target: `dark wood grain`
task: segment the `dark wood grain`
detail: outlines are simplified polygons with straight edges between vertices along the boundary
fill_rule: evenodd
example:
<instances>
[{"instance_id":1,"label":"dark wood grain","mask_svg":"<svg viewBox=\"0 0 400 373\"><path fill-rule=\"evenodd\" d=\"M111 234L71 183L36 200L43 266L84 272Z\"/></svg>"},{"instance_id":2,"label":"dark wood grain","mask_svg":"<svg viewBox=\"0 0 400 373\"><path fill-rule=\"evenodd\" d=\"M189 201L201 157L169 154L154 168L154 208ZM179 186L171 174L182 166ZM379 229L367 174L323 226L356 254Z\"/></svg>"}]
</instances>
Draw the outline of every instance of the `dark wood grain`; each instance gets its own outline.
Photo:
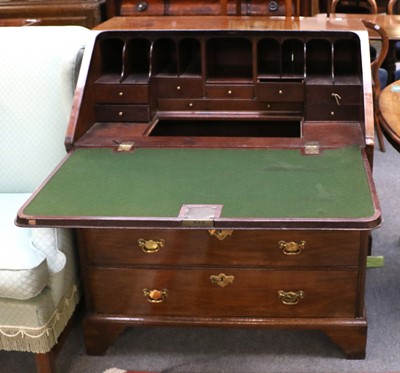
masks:
<instances>
[{"instance_id":1,"label":"dark wood grain","mask_svg":"<svg viewBox=\"0 0 400 373\"><path fill-rule=\"evenodd\" d=\"M249 11L237 2L211 1L209 10L204 6L195 12L221 12L227 16L184 16L188 9L172 0L167 10L163 1L149 1L147 10L138 10L131 1L108 4L108 9L132 14L128 17L116 17L98 26L86 50L66 138L66 145L70 153L104 151L113 155L121 143L130 142L134 156L149 148L162 149L202 148L211 149L295 150L298 156L318 157L322 153L352 146L360 157L367 193L373 206L371 216L356 218L305 218L300 214L288 216L215 218L210 227L186 227L180 217L113 216L92 216L84 212L78 216L26 216L22 207L16 223L27 226L57 226L78 228L80 261L87 312L84 323L84 335L87 353L102 355L126 327L145 325L160 325L312 329L324 331L348 358L364 358L367 333L364 305L366 261L370 231L380 225L381 215L371 170L374 145L374 130L368 34L359 18L348 18L345 22L335 18L262 17L257 15L247 17L228 14ZM222 240L210 235L208 229L233 229L233 233ZM280 240L294 246L302 244L300 252L283 253ZM125 186L128 167L123 166L115 179ZM152 242L144 252L141 246L147 239L162 242L155 250ZM243 173L239 184L248 185L253 181ZM268 201L278 197L266 191L263 183L264 198ZM103 170L104 187L111 181ZM317 154L306 154L317 143ZM56 171L42 186L50 185ZM339 180L343 186L349 186L350 180ZM162 17L170 12L180 17ZM153 179L156 186L159 181L155 172ZM300 206L302 183L298 189Z\"/></svg>"}]
</instances>

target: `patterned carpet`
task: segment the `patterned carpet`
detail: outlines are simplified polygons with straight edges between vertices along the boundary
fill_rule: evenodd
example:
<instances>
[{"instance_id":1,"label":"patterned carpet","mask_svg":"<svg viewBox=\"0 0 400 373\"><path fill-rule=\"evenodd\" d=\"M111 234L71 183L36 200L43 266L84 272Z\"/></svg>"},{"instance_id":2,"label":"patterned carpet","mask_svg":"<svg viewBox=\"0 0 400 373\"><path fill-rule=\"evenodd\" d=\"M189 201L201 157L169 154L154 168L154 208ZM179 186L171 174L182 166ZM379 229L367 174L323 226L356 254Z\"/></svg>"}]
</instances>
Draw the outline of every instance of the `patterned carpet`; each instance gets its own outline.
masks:
<instances>
[{"instance_id":1,"label":"patterned carpet","mask_svg":"<svg viewBox=\"0 0 400 373\"><path fill-rule=\"evenodd\" d=\"M123 369L113 368L111 368L106 370L105 369L104 373L155 373L157 372L140 371L127 371Z\"/></svg>"}]
</instances>

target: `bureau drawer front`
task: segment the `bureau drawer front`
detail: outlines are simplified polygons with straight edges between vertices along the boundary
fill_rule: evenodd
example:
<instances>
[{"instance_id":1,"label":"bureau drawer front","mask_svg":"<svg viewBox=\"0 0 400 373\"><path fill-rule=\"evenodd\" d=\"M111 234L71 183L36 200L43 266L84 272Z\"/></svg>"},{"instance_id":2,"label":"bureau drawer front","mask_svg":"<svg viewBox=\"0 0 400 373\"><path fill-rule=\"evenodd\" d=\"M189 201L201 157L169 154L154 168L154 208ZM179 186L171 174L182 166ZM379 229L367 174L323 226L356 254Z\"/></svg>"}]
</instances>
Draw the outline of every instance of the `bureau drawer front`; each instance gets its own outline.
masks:
<instances>
[{"instance_id":1,"label":"bureau drawer front","mask_svg":"<svg viewBox=\"0 0 400 373\"><path fill-rule=\"evenodd\" d=\"M157 93L157 97L162 98L200 98L204 96L203 79L201 78L153 78L154 89Z\"/></svg>"},{"instance_id":2,"label":"bureau drawer front","mask_svg":"<svg viewBox=\"0 0 400 373\"><path fill-rule=\"evenodd\" d=\"M363 107L358 105L344 105L338 106L334 104L329 105L325 104L311 104L306 106L305 115L305 120L312 121L360 121L362 117L363 113Z\"/></svg>"},{"instance_id":3,"label":"bureau drawer front","mask_svg":"<svg viewBox=\"0 0 400 373\"><path fill-rule=\"evenodd\" d=\"M96 121L101 122L148 122L150 119L150 111L148 105L95 105L95 115Z\"/></svg>"},{"instance_id":4,"label":"bureau drawer front","mask_svg":"<svg viewBox=\"0 0 400 373\"><path fill-rule=\"evenodd\" d=\"M251 99L254 97L254 91L252 85L206 85L206 96L210 98L223 99L223 98L228 99L230 98Z\"/></svg>"},{"instance_id":5,"label":"bureau drawer front","mask_svg":"<svg viewBox=\"0 0 400 373\"><path fill-rule=\"evenodd\" d=\"M220 240L215 236L211 236L208 230L122 230L90 229L81 231L82 244L86 249L89 263L97 264L124 265L146 264L178 266L183 264L192 265L276 266L358 266L361 242L360 233L356 231L336 232L288 231L254 231L238 230ZM162 242L161 246L152 251L145 248L144 240L151 247L151 240L155 242ZM292 242L298 244L297 251L293 246ZM304 246L300 248L303 240ZM286 242L286 246L281 241Z\"/></svg>"},{"instance_id":6,"label":"bureau drawer front","mask_svg":"<svg viewBox=\"0 0 400 373\"><path fill-rule=\"evenodd\" d=\"M147 84L138 84L134 85L120 84L96 84L94 89L95 101L98 103L107 103L111 104L148 103L148 88Z\"/></svg>"},{"instance_id":7,"label":"bureau drawer front","mask_svg":"<svg viewBox=\"0 0 400 373\"><path fill-rule=\"evenodd\" d=\"M88 277L92 304L97 313L110 314L121 314L130 316L144 315L203 316L291 317L354 317L357 303L357 271L292 271L275 271L243 269L213 268L205 270L190 269L184 270L150 269L96 268L89 270ZM217 283L220 279L227 284L224 288ZM292 299L287 299L292 291ZM289 301L294 304L284 304Z\"/></svg>"},{"instance_id":8,"label":"bureau drawer front","mask_svg":"<svg viewBox=\"0 0 400 373\"><path fill-rule=\"evenodd\" d=\"M257 83L256 87L257 91L257 96L258 100L262 101L277 102L303 102L305 98L305 87L303 83L284 83L266 82L264 83Z\"/></svg>"},{"instance_id":9,"label":"bureau drawer front","mask_svg":"<svg viewBox=\"0 0 400 373\"><path fill-rule=\"evenodd\" d=\"M325 86L308 84L306 90L306 102L309 103L328 104L332 104L336 105L338 104L343 105L360 104L362 101L362 99L360 86L355 85L331 86Z\"/></svg>"},{"instance_id":10,"label":"bureau drawer front","mask_svg":"<svg viewBox=\"0 0 400 373\"><path fill-rule=\"evenodd\" d=\"M210 110L215 111L258 111L267 113L274 112L283 112L286 116L288 112L301 114L303 111L303 103L283 103L285 102L269 103L259 102L255 100L233 99L235 100L219 99L195 99L191 100L187 99L159 99L157 103L159 111L206 111Z\"/></svg>"}]
</instances>

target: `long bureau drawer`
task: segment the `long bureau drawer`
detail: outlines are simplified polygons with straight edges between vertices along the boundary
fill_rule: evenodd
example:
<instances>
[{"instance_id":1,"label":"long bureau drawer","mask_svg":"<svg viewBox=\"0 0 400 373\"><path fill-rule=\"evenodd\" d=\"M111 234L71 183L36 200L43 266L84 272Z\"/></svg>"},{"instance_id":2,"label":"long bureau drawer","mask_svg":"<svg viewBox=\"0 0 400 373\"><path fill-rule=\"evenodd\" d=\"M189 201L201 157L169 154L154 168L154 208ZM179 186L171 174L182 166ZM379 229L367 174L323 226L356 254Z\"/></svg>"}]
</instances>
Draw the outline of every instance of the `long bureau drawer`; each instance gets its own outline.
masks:
<instances>
[{"instance_id":1,"label":"long bureau drawer","mask_svg":"<svg viewBox=\"0 0 400 373\"><path fill-rule=\"evenodd\" d=\"M282 271L224 268L192 269L182 269L176 270L164 269L90 268L87 274L91 306L100 314L121 314L127 316L148 315L230 317L228 316L265 317L355 317L357 301L357 271Z\"/></svg>"},{"instance_id":2,"label":"long bureau drawer","mask_svg":"<svg viewBox=\"0 0 400 373\"><path fill-rule=\"evenodd\" d=\"M81 243L86 248L88 264L116 265L125 266L140 264L179 266L183 264L190 265L262 266L358 266L361 243L361 233L356 231L331 232L309 231L270 231L256 230L212 231L196 229L192 230L130 230L91 229L80 231Z\"/></svg>"}]
</instances>

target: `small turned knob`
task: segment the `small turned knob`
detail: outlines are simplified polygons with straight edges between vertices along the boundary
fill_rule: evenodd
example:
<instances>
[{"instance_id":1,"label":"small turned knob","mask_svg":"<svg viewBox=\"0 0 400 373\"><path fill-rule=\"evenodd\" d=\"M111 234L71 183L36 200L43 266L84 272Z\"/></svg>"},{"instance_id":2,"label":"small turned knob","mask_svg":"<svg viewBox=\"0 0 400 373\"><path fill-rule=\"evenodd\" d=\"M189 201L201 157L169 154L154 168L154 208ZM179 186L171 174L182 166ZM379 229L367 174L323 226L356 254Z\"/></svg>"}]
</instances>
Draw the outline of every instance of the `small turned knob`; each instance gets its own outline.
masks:
<instances>
[{"instance_id":1,"label":"small turned knob","mask_svg":"<svg viewBox=\"0 0 400 373\"><path fill-rule=\"evenodd\" d=\"M145 1L141 1L136 4L136 9L138 12L142 12L146 10L147 10L148 6L148 3Z\"/></svg>"},{"instance_id":2,"label":"small turned knob","mask_svg":"<svg viewBox=\"0 0 400 373\"><path fill-rule=\"evenodd\" d=\"M271 12L275 12L279 9L279 5L277 1L274 0L272 1L268 4L268 10Z\"/></svg>"}]
</instances>

